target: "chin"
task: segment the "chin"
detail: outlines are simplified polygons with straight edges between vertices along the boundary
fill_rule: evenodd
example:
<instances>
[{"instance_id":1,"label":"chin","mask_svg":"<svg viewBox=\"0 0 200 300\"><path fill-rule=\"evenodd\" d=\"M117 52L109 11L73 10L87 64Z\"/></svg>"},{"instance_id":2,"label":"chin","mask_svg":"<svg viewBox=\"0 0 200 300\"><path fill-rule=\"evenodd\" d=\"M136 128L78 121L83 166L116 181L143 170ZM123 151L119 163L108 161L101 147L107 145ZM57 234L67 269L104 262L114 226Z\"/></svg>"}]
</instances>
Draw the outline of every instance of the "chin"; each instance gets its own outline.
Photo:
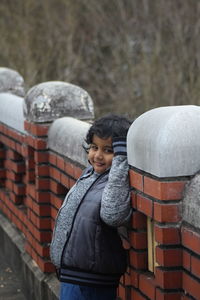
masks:
<instances>
[{"instance_id":1,"label":"chin","mask_svg":"<svg viewBox=\"0 0 200 300\"><path fill-rule=\"evenodd\" d=\"M96 173L101 174L105 172L105 169L95 169L97 168L94 169Z\"/></svg>"}]
</instances>

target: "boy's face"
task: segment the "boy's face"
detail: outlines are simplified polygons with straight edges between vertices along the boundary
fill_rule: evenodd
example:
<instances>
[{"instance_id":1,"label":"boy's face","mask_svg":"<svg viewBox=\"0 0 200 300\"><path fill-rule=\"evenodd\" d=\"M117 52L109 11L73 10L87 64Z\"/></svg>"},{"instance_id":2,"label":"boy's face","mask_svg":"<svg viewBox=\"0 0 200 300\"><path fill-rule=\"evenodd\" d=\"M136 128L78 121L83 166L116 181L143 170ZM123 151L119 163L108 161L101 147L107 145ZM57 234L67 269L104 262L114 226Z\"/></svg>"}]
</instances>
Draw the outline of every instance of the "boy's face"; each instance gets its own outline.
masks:
<instances>
[{"instance_id":1,"label":"boy's face","mask_svg":"<svg viewBox=\"0 0 200 300\"><path fill-rule=\"evenodd\" d=\"M91 164L96 172L100 174L102 173L111 166L113 157L114 155L112 145L112 141L111 137L104 139L100 138L96 135L94 135L93 138L92 142L89 149L88 155L88 159Z\"/></svg>"}]
</instances>

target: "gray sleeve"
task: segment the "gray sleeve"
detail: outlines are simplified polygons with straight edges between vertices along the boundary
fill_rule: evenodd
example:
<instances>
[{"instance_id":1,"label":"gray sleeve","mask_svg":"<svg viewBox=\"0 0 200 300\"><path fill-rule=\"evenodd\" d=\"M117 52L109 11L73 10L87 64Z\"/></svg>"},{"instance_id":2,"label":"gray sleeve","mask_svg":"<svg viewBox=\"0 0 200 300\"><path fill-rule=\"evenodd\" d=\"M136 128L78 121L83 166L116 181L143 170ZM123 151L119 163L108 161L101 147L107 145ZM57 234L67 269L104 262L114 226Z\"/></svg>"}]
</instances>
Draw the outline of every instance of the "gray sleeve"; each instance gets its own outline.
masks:
<instances>
[{"instance_id":1,"label":"gray sleeve","mask_svg":"<svg viewBox=\"0 0 200 300\"><path fill-rule=\"evenodd\" d=\"M127 223L131 215L130 194L129 178L128 173L129 168L126 156L118 155L113 158L111 169L109 175L108 181L105 187L102 197L100 215L102 220L108 225L117 227L123 225Z\"/></svg>"}]
</instances>

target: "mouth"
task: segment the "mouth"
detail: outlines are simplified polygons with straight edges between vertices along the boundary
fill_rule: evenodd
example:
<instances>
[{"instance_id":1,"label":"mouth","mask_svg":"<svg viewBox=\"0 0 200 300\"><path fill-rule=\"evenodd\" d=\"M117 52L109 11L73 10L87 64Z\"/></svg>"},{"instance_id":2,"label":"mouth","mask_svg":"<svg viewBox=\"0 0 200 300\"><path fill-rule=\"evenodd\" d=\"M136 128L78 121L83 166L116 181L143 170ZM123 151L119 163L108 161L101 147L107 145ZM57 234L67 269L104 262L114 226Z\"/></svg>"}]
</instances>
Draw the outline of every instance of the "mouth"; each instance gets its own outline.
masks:
<instances>
[{"instance_id":1,"label":"mouth","mask_svg":"<svg viewBox=\"0 0 200 300\"><path fill-rule=\"evenodd\" d=\"M101 167L105 165L104 163L96 162L94 162L95 165L99 167Z\"/></svg>"}]
</instances>

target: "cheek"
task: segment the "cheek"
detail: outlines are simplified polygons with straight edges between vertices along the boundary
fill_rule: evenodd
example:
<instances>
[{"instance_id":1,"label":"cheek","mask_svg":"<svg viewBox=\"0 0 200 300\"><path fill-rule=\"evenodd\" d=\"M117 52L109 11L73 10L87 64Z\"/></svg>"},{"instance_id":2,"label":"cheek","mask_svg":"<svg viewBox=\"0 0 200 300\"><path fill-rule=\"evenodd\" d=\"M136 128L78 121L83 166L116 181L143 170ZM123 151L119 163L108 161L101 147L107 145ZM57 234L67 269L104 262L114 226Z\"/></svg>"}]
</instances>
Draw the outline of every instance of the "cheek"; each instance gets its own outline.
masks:
<instances>
[{"instance_id":1,"label":"cheek","mask_svg":"<svg viewBox=\"0 0 200 300\"><path fill-rule=\"evenodd\" d=\"M107 165L111 166L113 158L113 155L111 158L110 156L107 160Z\"/></svg>"},{"instance_id":2,"label":"cheek","mask_svg":"<svg viewBox=\"0 0 200 300\"><path fill-rule=\"evenodd\" d=\"M91 160L93 156L91 152L92 151L89 151L87 157L89 161Z\"/></svg>"}]
</instances>

